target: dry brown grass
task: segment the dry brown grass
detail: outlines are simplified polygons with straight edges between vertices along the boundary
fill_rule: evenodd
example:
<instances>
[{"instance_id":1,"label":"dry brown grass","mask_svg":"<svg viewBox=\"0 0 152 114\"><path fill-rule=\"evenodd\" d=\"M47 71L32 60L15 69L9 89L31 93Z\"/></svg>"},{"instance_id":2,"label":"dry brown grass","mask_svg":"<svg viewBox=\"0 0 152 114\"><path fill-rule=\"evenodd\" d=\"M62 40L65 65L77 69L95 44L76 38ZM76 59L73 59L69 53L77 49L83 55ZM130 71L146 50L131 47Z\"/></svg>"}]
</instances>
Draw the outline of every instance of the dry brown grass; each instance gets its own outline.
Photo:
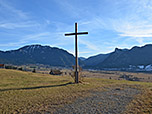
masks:
<instances>
[{"instance_id":1,"label":"dry brown grass","mask_svg":"<svg viewBox=\"0 0 152 114\"><path fill-rule=\"evenodd\" d=\"M152 90L150 89L145 88L145 90L143 87L143 93L137 96L136 97L128 106L127 109L126 114L151 114L152 112Z\"/></svg>"},{"instance_id":2,"label":"dry brown grass","mask_svg":"<svg viewBox=\"0 0 152 114\"><path fill-rule=\"evenodd\" d=\"M130 105L130 110L132 110L131 108L133 107L134 103L138 103L138 99L144 108L140 108L139 112L150 111L151 111L152 103L151 105L152 98L152 94L151 89L146 89L152 87L152 83L136 82L127 81L121 80L112 80L114 79L109 80L100 78L84 78L84 82L79 84L73 84L73 79L69 76L53 76L48 74L44 74L27 72L12 70L10 70L0 69L0 114L7 113L25 113L29 112L32 113L36 111L37 112L43 113L44 109L46 111L51 111L53 112L56 108L61 107L65 104L73 102L76 98L82 96L86 96L90 94L89 90L93 90L95 89L100 90L100 88L104 86L107 87L118 85L136 85L135 87L139 85L144 87L145 93L137 98L137 101L135 101L131 104ZM136 109L139 109L135 107L134 108L134 109L137 113ZM87 74L90 75L92 74Z\"/></svg>"},{"instance_id":3,"label":"dry brown grass","mask_svg":"<svg viewBox=\"0 0 152 114\"><path fill-rule=\"evenodd\" d=\"M106 80L94 78L85 78L84 82L80 84L72 84L73 80L70 76L52 76L48 74L44 74L27 72L12 70L0 69L0 113L16 113L20 112L21 113L25 113L29 112L32 113L35 111L42 113L44 109L46 111L48 110L53 112L57 107L63 106L63 104L69 103L75 100L77 97L89 95L89 91L96 88L106 86L113 84L114 85L115 84L124 83L119 81L111 80Z\"/></svg>"}]
</instances>

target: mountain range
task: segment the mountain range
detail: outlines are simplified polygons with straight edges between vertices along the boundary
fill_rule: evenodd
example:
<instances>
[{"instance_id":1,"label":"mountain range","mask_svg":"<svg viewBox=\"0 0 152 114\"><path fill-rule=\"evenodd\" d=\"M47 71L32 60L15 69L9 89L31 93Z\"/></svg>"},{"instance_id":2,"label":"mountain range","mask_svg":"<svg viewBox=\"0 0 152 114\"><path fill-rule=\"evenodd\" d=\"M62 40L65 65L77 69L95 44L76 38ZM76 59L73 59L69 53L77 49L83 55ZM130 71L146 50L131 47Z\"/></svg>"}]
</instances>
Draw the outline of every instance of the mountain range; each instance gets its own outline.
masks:
<instances>
[{"instance_id":1,"label":"mountain range","mask_svg":"<svg viewBox=\"0 0 152 114\"><path fill-rule=\"evenodd\" d=\"M129 68L129 66L137 66L141 65L145 66L151 64L152 64L152 44L150 44L140 47L138 47L136 46L130 49L131 50L125 49L120 49L116 48L114 52L113 52L102 62L97 65L97 67L102 68Z\"/></svg>"},{"instance_id":2,"label":"mountain range","mask_svg":"<svg viewBox=\"0 0 152 114\"><path fill-rule=\"evenodd\" d=\"M25 46L16 50L4 51L0 51L0 63L9 64L15 64L19 65L26 64L43 64L53 66L59 66L66 67L74 65L75 58L74 57L74 56L65 50L54 47L38 45L27 45L29 46ZM101 54L87 58L79 57L80 65L84 67L85 68L102 69L105 68L128 68L131 66L137 66L142 65L144 66L152 64L152 44L147 44L147 45L140 47L138 47L136 46L130 49L120 49L116 48L115 51L112 52L107 54Z\"/></svg>"},{"instance_id":3,"label":"mountain range","mask_svg":"<svg viewBox=\"0 0 152 114\"><path fill-rule=\"evenodd\" d=\"M29 46L25 46L16 50L6 51L0 51L0 63L11 64L21 65L24 64L43 64L53 66L64 66L62 67L70 66L74 65L74 56L66 51L66 50L61 49L54 47L47 46L35 45L27 45Z\"/></svg>"}]
</instances>

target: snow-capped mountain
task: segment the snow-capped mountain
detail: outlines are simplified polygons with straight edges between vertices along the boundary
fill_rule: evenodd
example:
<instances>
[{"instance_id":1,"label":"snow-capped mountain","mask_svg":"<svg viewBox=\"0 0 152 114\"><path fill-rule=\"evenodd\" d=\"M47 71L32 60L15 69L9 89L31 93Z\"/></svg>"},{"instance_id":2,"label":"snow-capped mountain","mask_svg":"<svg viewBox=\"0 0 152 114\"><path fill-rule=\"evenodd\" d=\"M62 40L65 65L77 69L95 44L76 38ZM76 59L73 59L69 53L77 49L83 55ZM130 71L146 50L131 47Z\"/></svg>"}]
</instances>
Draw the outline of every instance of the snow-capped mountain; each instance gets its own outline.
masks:
<instances>
[{"instance_id":1,"label":"snow-capped mountain","mask_svg":"<svg viewBox=\"0 0 152 114\"><path fill-rule=\"evenodd\" d=\"M65 50L54 47L47 46L35 45L27 45L29 46L25 46L16 50L6 51L1 51L0 54L0 63L18 64L37 64L37 63L41 64L45 64L53 66L72 66L74 63L74 56L66 51Z\"/></svg>"}]
</instances>

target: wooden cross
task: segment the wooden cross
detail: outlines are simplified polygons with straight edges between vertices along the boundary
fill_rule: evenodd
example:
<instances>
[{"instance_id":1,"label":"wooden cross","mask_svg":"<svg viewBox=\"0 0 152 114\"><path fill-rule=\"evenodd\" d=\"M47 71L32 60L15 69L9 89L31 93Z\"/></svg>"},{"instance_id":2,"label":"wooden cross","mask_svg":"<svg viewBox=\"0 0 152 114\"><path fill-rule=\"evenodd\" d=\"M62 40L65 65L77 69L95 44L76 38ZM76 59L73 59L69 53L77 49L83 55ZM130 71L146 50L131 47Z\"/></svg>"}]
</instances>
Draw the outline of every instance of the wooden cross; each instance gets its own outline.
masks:
<instances>
[{"instance_id":1,"label":"wooden cross","mask_svg":"<svg viewBox=\"0 0 152 114\"><path fill-rule=\"evenodd\" d=\"M78 52L77 39L77 35L89 34L87 33L89 32L79 32L78 34L77 23L75 23L75 33L69 33L64 35L67 36L75 35L75 83L79 83L79 79L78 70Z\"/></svg>"}]
</instances>

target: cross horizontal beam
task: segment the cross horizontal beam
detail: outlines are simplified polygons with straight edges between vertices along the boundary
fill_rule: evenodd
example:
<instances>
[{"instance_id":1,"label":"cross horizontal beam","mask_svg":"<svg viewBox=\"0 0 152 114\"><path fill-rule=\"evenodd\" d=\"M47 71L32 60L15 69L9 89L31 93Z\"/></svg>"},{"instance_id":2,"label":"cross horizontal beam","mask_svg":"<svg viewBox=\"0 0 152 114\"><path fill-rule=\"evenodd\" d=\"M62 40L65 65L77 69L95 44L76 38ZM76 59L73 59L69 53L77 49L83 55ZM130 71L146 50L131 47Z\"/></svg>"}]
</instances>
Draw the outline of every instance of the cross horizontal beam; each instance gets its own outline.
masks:
<instances>
[{"instance_id":1,"label":"cross horizontal beam","mask_svg":"<svg viewBox=\"0 0 152 114\"><path fill-rule=\"evenodd\" d=\"M65 34L65 36L78 35L88 34L88 32L80 32L78 33L69 33Z\"/></svg>"}]
</instances>

